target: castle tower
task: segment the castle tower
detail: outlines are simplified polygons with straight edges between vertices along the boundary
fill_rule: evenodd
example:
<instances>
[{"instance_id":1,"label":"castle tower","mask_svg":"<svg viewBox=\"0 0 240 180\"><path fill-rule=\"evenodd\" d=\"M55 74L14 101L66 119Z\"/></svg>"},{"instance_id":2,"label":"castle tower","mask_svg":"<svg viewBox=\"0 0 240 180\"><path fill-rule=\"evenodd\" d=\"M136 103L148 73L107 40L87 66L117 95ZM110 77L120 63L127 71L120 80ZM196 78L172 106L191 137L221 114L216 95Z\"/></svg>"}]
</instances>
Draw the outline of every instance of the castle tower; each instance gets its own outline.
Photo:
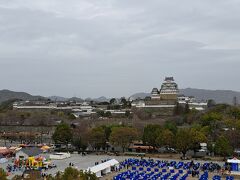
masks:
<instances>
[{"instance_id":1,"label":"castle tower","mask_svg":"<svg viewBox=\"0 0 240 180\"><path fill-rule=\"evenodd\" d=\"M174 81L174 78L172 77L166 77L165 80L162 85L160 91L160 99L163 100L177 100L178 95L179 91L178 86Z\"/></svg>"},{"instance_id":2,"label":"castle tower","mask_svg":"<svg viewBox=\"0 0 240 180\"><path fill-rule=\"evenodd\" d=\"M151 93L151 99L156 100L160 100L160 91L159 93L158 88L153 88L152 92Z\"/></svg>"}]
</instances>

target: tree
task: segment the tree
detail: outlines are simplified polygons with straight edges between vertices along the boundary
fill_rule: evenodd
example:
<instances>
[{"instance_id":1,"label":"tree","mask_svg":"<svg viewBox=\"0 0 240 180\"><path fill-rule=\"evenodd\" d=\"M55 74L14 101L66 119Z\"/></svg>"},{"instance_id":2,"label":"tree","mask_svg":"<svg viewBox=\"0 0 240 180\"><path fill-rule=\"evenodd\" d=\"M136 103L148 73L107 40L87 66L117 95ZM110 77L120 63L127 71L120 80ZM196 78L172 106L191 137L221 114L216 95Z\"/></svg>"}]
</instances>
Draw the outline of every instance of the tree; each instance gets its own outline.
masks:
<instances>
[{"instance_id":1,"label":"tree","mask_svg":"<svg viewBox=\"0 0 240 180\"><path fill-rule=\"evenodd\" d=\"M195 129L191 129L190 132L190 134L192 138L191 148L194 152L195 154L200 148L200 143L207 143L207 138L204 133Z\"/></svg>"},{"instance_id":2,"label":"tree","mask_svg":"<svg viewBox=\"0 0 240 180\"><path fill-rule=\"evenodd\" d=\"M156 142L157 140L157 144L160 148L162 146L166 146L173 147L174 143L175 136L174 135L169 129L164 129L161 134L157 137Z\"/></svg>"},{"instance_id":3,"label":"tree","mask_svg":"<svg viewBox=\"0 0 240 180\"><path fill-rule=\"evenodd\" d=\"M95 151L96 149L99 150L101 148L105 148L106 142L105 132L103 128L104 127L95 127L97 128L93 128L90 132L89 137L89 142Z\"/></svg>"},{"instance_id":4,"label":"tree","mask_svg":"<svg viewBox=\"0 0 240 180\"><path fill-rule=\"evenodd\" d=\"M123 153L128 146L129 148L130 143L138 138L138 133L136 129L129 127L114 127L112 130L112 132L110 138L110 142L114 145L122 147L122 148Z\"/></svg>"},{"instance_id":5,"label":"tree","mask_svg":"<svg viewBox=\"0 0 240 180\"><path fill-rule=\"evenodd\" d=\"M112 113L109 111L108 110L105 114L105 117L109 117L108 118L112 117Z\"/></svg>"},{"instance_id":6,"label":"tree","mask_svg":"<svg viewBox=\"0 0 240 180\"><path fill-rule=\"evenodd\" d=\"M52 137L55 143L66 144L66 145L70 142L71 142L73 136L72 134L72 130L71 130L69 125L64 123L62 123L57 126L55 131Z\"/></svg>"},{"instance_id":7,"label":"tree","mask_svg":"<svg viewBox=\"0 0 240 180\"><path fill-rule=\"evenodd\" d=\"M200 128L202 129L198 130L203 133L206 137L208 136L211 130L209 126L204 126Z\"/></svg>"},{"instance_id":8,"label":"tree","mask_svg":"<svg viewBox=\"0 0 240 180\"><path fill-rule=\"evenodd\" d=\"M111 98L113 99L110 99L110 105L112 105L116 103L116 99L115 98Z\"/></svg>"},{"instance_id":9,"label":"tree","mask_svg":"<svg viewBox=\"0 0 240 180\"><path fill-rule=\"evenodd\" d=\"M209 101L208 99L207 106L209 108L213 107L217 104L216 103L213 99L210 99Z\"/></svg>"},{"instance_id":10,"label":"tree","mask_svg":"<svg viewBox=\"0 0 240 180\"><path fill-rule=\"evenodd\" d=\"M150 101L151 99L151 97L150 96L146 96L144 99L144 101Z\"/></svg>"},{"instance_id":11,"label":"tree","mask_svg":"<svg viewBox=\"0 0 240 180\"><path fill-rule=\"evenodd\" d=\"M237 130L240 130L240 121L237 121L235 124Z\"/></svg>"},{"instance_id":12,"label":"tree","mask_svg":"<svg viewBox=\"0 0 240 180\"><path fill-rule=\"evenodd\" d=\"M188 150L193 150L195 154L196 152L196 151L200 149L200 143L207 143L207 138L205 134L201 131L201 127L197 126L194 127L190 129L179 129L179 130L176 136L176 145L177 149L183 153L183 156L185 156L185 155Z\"/></svg>"},{"instance_id":13,"label":"tree","mask_svg":"<svg viewBox=\"0 0 240 180\"><path fill-rule=\"evenodd\" d=\"M91 106L93 106L95 102L92 100L89 102Z\"/></svg>"},{"instance_id":14,"label":"tree","mask_svg":"<svg viewBox=\"0 0 240 180\"><path fill-rule=\"evenodd\" d=\"M88 171L88 172L82 170L78 171L77 169L70 167L69 167L65 169L63 173L57 172L55 177L49 176L48 175L47 180L97 180L96 174L94 174Z\"/></svg>"},{"instance_id":15,"label":"tree","mask_svg":"<svg viewBox=\"0 0 240 180\"><path fill-rule=\"evenodd\" d=\"M68 118L71 120L73 120L77 118L73 115L75 114L70 113L72 114L69 114Z\"/></svg>"},{"instance_id":16,"label":"tree","mask_svg":"<svg viewBox=\"0 0 240 180\"><path fill-rule=\"evenodd\" d=\"M13 108L13 103L17 101L19 101L19 99L11 99L6 101L5 101L1 103L0 104L0 112L5 112L9 110L12 110Z\"/></svg>"},{"instance_id":17,"label":"tree","mask_svg":"<svg viewBox=\"0 0 240 180\"><path fill-rule=\"evenodd\" d=\"M88 144L89 136L89 131L90 131L88 127L88 123L84 121L82 121L77 125L76 126L73 130L73 138L72 142L74 146L75 146L78 151L83 150L83 151L87 148Z\"/></svg>"},{"instance_id":18,"label":"tree","mask_svg":"<svg viewBox=\"0 0 240 180\"><path fill-rule=\"evenodd\" d=\"M144 144L150 145L154 147L154 148L157 147L157 143L158 145L157 140L158 136L160 135L162 131L162 127L159 125L154 125L150 124L144 127L143 137L143 140Z\"/></svg>"},{"instance_id":19,"label":"tree","mask_svg":"<svg viewBox=\"0 0 240 180\"><path fill-rule=\"evenodd\" d=\"M100 110L102 111L97 111L98 116L102 117L106 116L105 115L104 111Z\"/></svg>"},{"instance_id":20,"label":"tree","mask_svg":"<svg viewBox=\"0 0 240 180\"><path fill-rule=\"evenodd\" d=\"M102 125L101 127L104 129L104 133L106 141L109 141L110 135L112 131L111 128L111 126Z\"/></svg>"},{"instance_id":21,"label":"tree","mask_svg":"<svg viewBox=\"0 0 240 180\"><path fill-rule=\"evenodd\" d=\"M222 119L222 115L220 113L214 112L209 112L211 113L204 114L201 120L202 125L205 126L214 126L216 122L217 121L221 121Z\"/></svg>"},{"instance_id":22,"label":"tree","mask_svg":"<svg viewBox=\"0 0 240 180\"><path fill-rule=\"evenodd\" d=\"M63 175L62 174L62 179L71 180L79 179L79 171L77 169L70 167L69 167L65 169Z\"/></svg>"},{"instance_id":23,"label":"tree","mask_svg":"<svg viewBox=\"0 0 240 180\"><path fill-rule=\"evenodd\" d=\"M184 113L187 114L190 112L190 108L188 102L187 102L185 106Z\"/></svg>"},{"instance_id":24,"label":"tree","mask_svg":"<svg viewBox=\"0 0 240 180\"><path fill-rule=\"evenodd\" d=\"M233 153L233 149L230 144L228 140L223 136L221 136L217 139L214 150L216 154L226 157L224 156L228 156L232 154Z\"/></svg>"},{"instance_id":25,"label":"tree","mask_svg":"<svg viewBox=\"0 0 240 180\"><path fill-rule=\"evenodd\" d=\"M232 129L236 127L236 121L235 121L232 119L227 119L223 121L224 124L227 128Z\"/></svg>"},{"instance_id":26,"label":"tree","mask_svg":"<svg viewBox=\"0 0 240 180\"><path fill-rule=\"evenodd\" d=\"M7 175L5 171L1 168L0 169L0 179L3 180L7 180Z\"/></svg>"},{"instance_id":27,"label":"tree","mask_svg":"<svg viewBox=\"0 0 240 180\"><path fill-rule=\"evenodd\" d=\"M125 115L127 118L130 117L131 113L128 109L125 113Z\"/></svg>"},{"instance_id":28,"label":"tree","mask_svg":"<svg viewBox=\"0 0 240 180\"><path fill-rule=\"evenodd\" d=\"M184 158L186 155L187 151L191 149L193 141L191 134L190 129L179 129L176 135L176 143L175 145L177 149L181 152L182 152Z\"/></svg>"},{"instance_id":29,"label":"tree","mask_svg":"<svg viewBox=\"0 0 240 180\"><path fill-rule=\"evenodd\" d=\"M229 142L229 143L231 146L232 147L235 149L239 148L240 146L240 132L237 130L236 130L230 129L232 130L228 130L225 134L225 136Z\"/></svg>"},{"instance_id":30,"label":"tree","mask_svg":"<svg viewBox=\"0 0 240 180\"><path fill-rule=\"evenodd\" d=\"M215 143L214 143L210 141L209 141L207 145L207 148L210 153L213 153L214 151L214 149Z\"/></svg>"},{"instance_id":31,"label":"tree","mask_svg":"<svg viewBox=\"0 0 240 180\"><path fill-rule=\"evenodd\" d=\"M120 101L123 106L126 107L127 105L127 101L125 97L122 97Z\"/></svg>"},{"instance_id":32,"label":"tree","mask_svg":"<svg viewBox=\"0 0 240 180\"><path fill-rule=\"evenodd\" d=\"M27 178L23 178L21 175L16 175L12 178L10 179L15 180L23 180L27 179L32 180L41 179L41 175L40 171L35 171L33 170L28 173L29 174Z\"/></svg>"},{"instance_id":33,"label":"tree","mask_svg":"<svg viewBox=\"0 0 240 180\"><path fill-rule=\"evenodd\" d=\"M223 115L219 112L217 112L218 110L216 111L210 111L210 112L203 115L200 119L200 121L202 126L207 126L209 129L209 135L213 142L214 142L219 135L220 132L223 124L222 119L223 119ZM219 106L214 107L216 108Z\"/></svg>"},{"instance_id":34,"label":"tree","mask_svg":"<svg viewBox=\"0 0 240 180\"><path fill-rule=\"evenodd\" d=\"M56 114L60 117L64 117L65 116L64 112L61 111Z\"/></svg>"},{"instance_id":35,"label":"tree","mask_svg":"<svg viewBox=\"0 0 240 180\"><path fill-rule=\"evenodd\" d=\"M184 110L184 109L177 101L175 108L174 106L173 114L176 116L183 114Z\"/></svg>"},{"instance_id":36,"label":"tree","mask_svg":"<svg viewBox=\"0 0 240 180\"><path fill-rule=\"evenodd\" d=\"M131 103L128 99L127 101L125 97L122 97L121 100L122 107L125 108L131 107Z\"/></svg>"},{"instance_id":37,"label":"tree","mask_svg":"<svg viewBox=\"0 0 240 180\"><path fill-rule=\"evenodd\" d=\"M166 121L164 124L164 128L169 130L174 134L176 134L178 129L177 130L177 126L175 122L170 121Z\"/></svg>"},{"instance_id":38,"label":"tree","mask_svg":"<svg viewBox=\"0 0 240 180\"><path fill-rule=\"evenodd\" d=\"M81 149L84 150L87 148L87 144L84 143L82 139L82 137L78 136L80 137L74 137L72 141L72 144L76 147L79 152Z\"/></svg>"},{"instance_id":39,"label":"tree","mask_svg":"<svg viewBox=\"0 0 240 180\"><path fill-rule=\"evenodd\" d=\"M240 109L237 107L231 107L229 111L229 115L231 115L235 120L240 119Z\"/></svg>"},{"instance_id":40,"label":"tree","mask_svg":"<svg viewBox=\"0 0 240 180\"><path fill-rule=\"evenodd\" d=\"M82 170L79 171L80 175L80 180L97 180L98 179L96 175L96 174L93 173L89 171L86 172Z\"/></svg>"}]
</instances>

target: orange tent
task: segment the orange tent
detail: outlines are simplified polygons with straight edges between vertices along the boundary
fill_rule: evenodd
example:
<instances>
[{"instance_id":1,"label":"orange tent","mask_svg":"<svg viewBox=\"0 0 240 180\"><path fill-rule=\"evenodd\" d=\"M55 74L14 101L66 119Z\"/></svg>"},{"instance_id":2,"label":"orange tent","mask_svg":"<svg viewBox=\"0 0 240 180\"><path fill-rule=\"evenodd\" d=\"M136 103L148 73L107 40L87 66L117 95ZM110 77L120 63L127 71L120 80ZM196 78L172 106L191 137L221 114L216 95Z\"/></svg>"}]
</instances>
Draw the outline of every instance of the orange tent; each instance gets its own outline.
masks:
<instances>
[{"instance_id":1,"label":"orange tent","mask_svg":"<svg viewBox=\"0 0 240 180\"><path fill-rule=\"evenodd\" d=\"M41 150L45 151L50 149L50 147L45 145L46 146L43 146L42 145Z\"/></svg>"}]
</instances>

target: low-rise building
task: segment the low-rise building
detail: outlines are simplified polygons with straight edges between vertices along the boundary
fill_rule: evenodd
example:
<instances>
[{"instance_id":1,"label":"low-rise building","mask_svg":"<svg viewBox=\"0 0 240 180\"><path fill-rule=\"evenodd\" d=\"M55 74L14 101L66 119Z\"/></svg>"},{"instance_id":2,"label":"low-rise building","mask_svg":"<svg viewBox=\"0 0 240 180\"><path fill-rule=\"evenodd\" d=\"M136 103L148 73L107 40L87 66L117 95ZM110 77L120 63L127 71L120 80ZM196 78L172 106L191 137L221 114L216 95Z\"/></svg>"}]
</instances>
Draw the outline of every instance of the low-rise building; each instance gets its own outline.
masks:
<instances>
[{"instance_id":1,"label":"low-rise building","mask_svg":"<svg viewBox=\"0 0 240 180\"><path fill-rule=\"evenodd\" d=\"M40 148L36 147L26 147L24 148L23 148L17 152L16 153L16 159L28 159L30 157L35 157L39 156L42 152L42 150Z\"/></svg>"},{"instance_id":2,"label":"low-rise building","mask_svg":"<svg viewBox=\"0 0 240 180\"><path fill-rule=\"evenodd\" d=\"M194 109L200 111L202 111L206 109L207 107L207 102L203 101L198 101L194 98L196 97L190 96L190 97L182 95L178 97L178 103L183 106L186 106L187 103L189 105L189 109Z\"/></svg>"}]
</instances>

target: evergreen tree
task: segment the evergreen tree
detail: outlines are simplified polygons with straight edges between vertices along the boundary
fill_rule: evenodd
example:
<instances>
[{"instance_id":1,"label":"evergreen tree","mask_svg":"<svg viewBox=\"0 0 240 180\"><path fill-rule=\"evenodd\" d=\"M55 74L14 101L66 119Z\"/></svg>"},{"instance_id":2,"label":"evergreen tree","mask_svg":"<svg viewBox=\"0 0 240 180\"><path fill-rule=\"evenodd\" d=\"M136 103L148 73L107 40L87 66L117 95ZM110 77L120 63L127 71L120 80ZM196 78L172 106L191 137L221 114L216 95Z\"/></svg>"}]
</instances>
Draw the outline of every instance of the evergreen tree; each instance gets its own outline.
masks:
<instances>
[{"instance_id":1,"label":"evergreen tree","mask_svg":"<svg viewBox=\"0 0 240 180\"><path fill-rule=\"evenodd\" d=\"M187 102L185 106L184 113L187 114L191 111L190 110L188 102Z\"/></svg>"},{"instance_id":2,"label":"evergreen tree","mask_svg":"<svg viewBox=\"0 0 240 180\"><path fill-rule=\"evenodd\" d=\"M70 142L72 141L72 136L73 138L72 131L69 125L64 123L62 123L57 126L55 131L52 137L55 143L66 144L66 145Z\"/></svg>"}]
</instances>

